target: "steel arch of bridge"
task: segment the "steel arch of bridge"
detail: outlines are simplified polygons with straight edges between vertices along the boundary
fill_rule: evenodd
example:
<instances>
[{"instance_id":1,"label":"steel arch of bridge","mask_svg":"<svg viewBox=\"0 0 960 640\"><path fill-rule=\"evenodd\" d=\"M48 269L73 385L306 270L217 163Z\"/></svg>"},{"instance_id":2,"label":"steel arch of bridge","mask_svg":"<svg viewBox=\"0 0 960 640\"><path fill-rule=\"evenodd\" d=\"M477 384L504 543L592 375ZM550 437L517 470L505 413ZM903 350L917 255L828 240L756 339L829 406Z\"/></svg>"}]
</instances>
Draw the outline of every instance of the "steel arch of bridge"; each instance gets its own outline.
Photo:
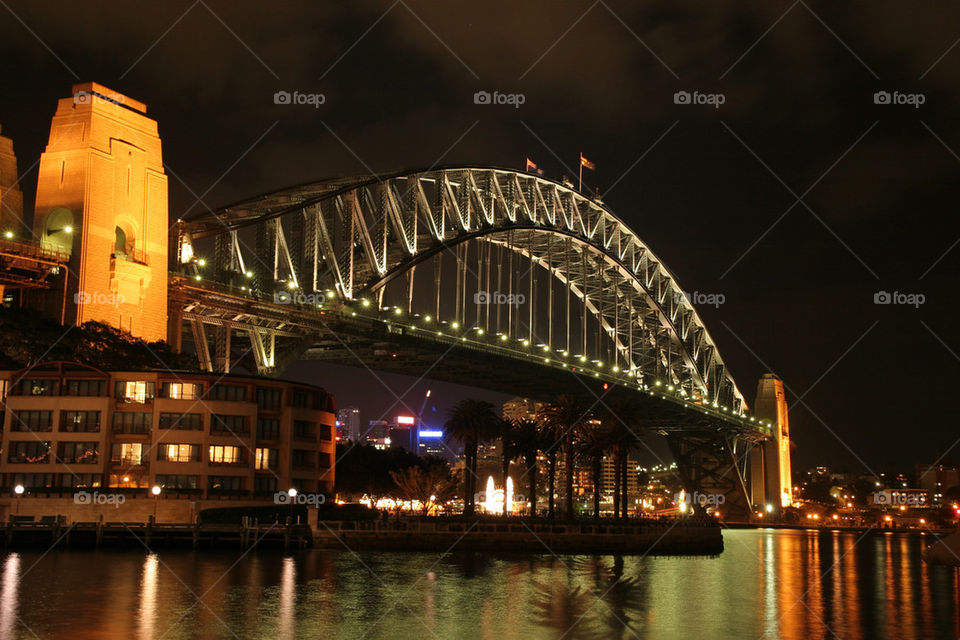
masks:
<instances>
[{"instance_id":1,"label":"steel arch of bridge","mask_svg":"<svg viewBox=\"0 0 960 640\"><path fill-rule=\"evenodd\" d=\"M343 311L372 304L377 312L386 307L384 292L399 289L401 301L391 307L399 313L440 321L441 299L449 306L440 281L453 269L453 313L446 319L447 327L460 325L524 341L534 355L542 355L536 348L583 364L583 369L603 368L644 389L661 384L697 404L721 408L742 417L747 406L701 319L670 271L647 245L600 201L584 195L567 185L515 170L484 167L455 167L384 175L334 179L284 189L240 202L177 224L177 256L200 280L209 276L197 267L198 246L207 238L213 238L212 280L245 283L244 290L319 294ZM521 310L495 308L470 297L471 290L531 296L530 304ZM415 298L415 272L433 263L434 291L428 306ZM526 260L522 291L519 267ZM546 318L537 318L538 307L546 307ZM509 261L511 273L504 273L503 262Z\"/></svg>"}]
</instances>

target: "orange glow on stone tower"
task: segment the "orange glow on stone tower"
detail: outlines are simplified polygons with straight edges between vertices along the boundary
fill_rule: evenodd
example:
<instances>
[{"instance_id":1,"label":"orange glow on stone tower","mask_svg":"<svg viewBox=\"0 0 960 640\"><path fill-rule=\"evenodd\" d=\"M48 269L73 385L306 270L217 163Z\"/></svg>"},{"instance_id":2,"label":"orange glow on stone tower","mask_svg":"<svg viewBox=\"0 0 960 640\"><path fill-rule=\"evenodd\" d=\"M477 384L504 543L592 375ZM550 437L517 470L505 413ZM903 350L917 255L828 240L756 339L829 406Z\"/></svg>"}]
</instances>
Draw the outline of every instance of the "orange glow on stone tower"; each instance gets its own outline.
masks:
<instances>
[{"instance_id":1,"label":"orange glow on stone tower","mask_svg":"<svg viewBox=\"0 0 960 640\"><path fill-rule=\"evenodd\" d=\"M135 336L151 341L166 339L168 218L167 177L164 172L157 122L146 116L146 105L93 82L73 86L73 96L60 99L52 121L48 143L40 162L33 230L42 246L71 253L67 287L66 323L74 324L95 320L129 331Z\"/></svg>"}]
</instances>

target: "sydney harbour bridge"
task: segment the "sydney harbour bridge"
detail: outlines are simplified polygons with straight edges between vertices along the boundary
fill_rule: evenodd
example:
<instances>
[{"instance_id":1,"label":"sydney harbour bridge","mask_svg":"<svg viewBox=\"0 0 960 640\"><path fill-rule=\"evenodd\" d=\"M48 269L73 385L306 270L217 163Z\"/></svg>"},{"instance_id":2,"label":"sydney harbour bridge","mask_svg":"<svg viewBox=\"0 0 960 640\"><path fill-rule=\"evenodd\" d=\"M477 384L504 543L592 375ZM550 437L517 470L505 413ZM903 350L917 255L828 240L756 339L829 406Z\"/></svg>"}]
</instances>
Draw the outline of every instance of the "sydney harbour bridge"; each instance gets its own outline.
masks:
<instances>
[{"instance_id":1,"label":"sydney harbour bridge","mask_svg":"<svg viewBox=\"0 0 960 640\"><path fill-rule=\"evenodd\" d=\"M648 246L601 202L558 182L515 170L487 167L446 167L427 170L325 180L261 195L177 223L172 241L178 266L171 275L169 304L176 326L187 326L203 368L229 372L235 354L248 354L262 373L280 370L293 359L313 359L437 379L545 399L562 392L580 395L589 407L619 399L641 404L645 428L665 435L689 486L725 494L729 510L751 512L744 479L748 450L771 435L771 424L748 414L746 403L700 317L670 271Z\"/></svg>"},{"instance_id":2,"label":"sydney harbour bridge","mask_svg":"<svg viewBox=\"0 0 960 640\"><path fill-rule=\"evenodd\" d=\"M226 372L239 365L266 375L280 374L292 361L308 359L430 378L545 400L562 393L578 395L588 407L632 404L643 423L626 426L666 436L686 490L724 495L726 517L748 521L767 496L780 508L777 461L786 447L786 405L782 400L753 415L704 324L675 277L651 249L602 202L564 183L508 168L462 166L328 179L274 191L180 220L169 221L157 123L145 116L146 106L91 82L60 102L40 165L32 241L16 240L8 229L0 241L0 286L48 291L46 307L68 324L94 319L114 324L150 340L165 337L179 350L191 344L204 370ZM115 295L114 303L102 304L90 291ZM94 123L89 138L77 132Z\"/></svg>"}]
</instances>

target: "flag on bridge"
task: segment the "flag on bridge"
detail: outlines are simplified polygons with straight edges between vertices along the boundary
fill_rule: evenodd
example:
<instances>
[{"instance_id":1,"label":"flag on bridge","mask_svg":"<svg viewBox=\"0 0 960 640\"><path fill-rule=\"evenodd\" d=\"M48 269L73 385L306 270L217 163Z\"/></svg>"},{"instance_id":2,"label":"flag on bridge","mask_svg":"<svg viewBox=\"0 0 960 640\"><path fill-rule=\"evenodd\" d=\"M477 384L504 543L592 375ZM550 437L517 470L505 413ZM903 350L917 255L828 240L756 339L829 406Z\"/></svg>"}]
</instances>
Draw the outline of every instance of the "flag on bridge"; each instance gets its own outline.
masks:
<instances>
[{"instance_id":1,"label":"flag on bridge","mask_svg":"<svg viewBox=\"0 0 960 640\"><path fill-rule=\"evenodd\" d=\"M526 158L526 162L525 171L530 172L536 172L538 168L537 169L537 165L528 158Z\"/></svg>"},{"instance_id":2,"label":"flag on bridge","mask_svg":"<svg viewBox=\"0 0 960 640\"><path fill-rule=\"evenodd\" d=\"M582 173L584 167L590 170L595 170L595 166L593 162L589 161L581 151L580 155L579 182L578 190L582 192Z\"/></svg>"}]
</instances>

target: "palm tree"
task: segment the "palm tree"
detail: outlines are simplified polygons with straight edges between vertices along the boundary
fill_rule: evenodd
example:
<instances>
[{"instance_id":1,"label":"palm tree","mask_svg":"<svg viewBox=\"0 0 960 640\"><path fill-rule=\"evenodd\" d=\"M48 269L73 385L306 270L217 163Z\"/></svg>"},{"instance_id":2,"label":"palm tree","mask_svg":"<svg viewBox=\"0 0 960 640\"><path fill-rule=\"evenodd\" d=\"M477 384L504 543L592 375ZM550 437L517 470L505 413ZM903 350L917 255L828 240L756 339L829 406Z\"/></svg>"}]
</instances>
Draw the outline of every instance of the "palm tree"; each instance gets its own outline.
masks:
<instances>
[{"instance_id":1,"label":"palm tree","mask_svg":"<svg viewBox=\"0 0 960 640\"><path fill-rule=\"evenodd\" d=\"M562 438L566 463L565 468L565 511L568 518L574 518L573 505L573 484L575 453L574 443L583 422L589 419L589 410L584 408L581 402L572 395L560 395L547 405L544 411L545 421L552 426L555 433L559 433Z\"/></svg>"},{"instance_id":2,"label":"palm tree","mask_svg":"<svg viewBox=\"0 0 960 640\"><path fill-rule=\"evenodd\" d=\"M542 445L542 436L540 432L540 424L536 420L528 418L521 418L514 421L514 442L518 457L522 458L526 468L525 475L528 481L528 496L531 506L531 515L535 517L537 500L536 490L537 484L537 457Z\"/></svg>"},{"instance_id":3,"label":"palm tree","mask_svg":"<svg viewBox=\"0 0 960 640\"><path fill-rule=\"evenodd\" d=\"M503 515L506 516L508 512L507 493L506 488L509 471L510 463L521 455L518 445L517 438L517 433L514 421L507 418L500 418L498 421L497 429L501 445L501 467L504 490Z\"/></svg>"},{"instance_id":4,"label":"palm tree","mask_svg":"<svg viewBox=\"0 0 960 640\"><path fill-rule=\"evenodd\" d=\"M562 437L563 431L558 429L554 424L547 422L545 412L540 414L541 418L538 422L539 428L539 449L545 453L548 463L548 517L552 519L555 515L556 477L556 470L560 441Z\"/></svg>"},{"instance_id":5,"label":"palm tree","mask_svg":"<svg viewBox=\"0 0 960 640\"><path fill-rule=\"evenodd\" d=\"M601 498L603 487L603 462L612 445L609 431L605 425L582 430L579 446L580 455L590 463L593 492L594 519L599 519Z\"/></svg>"},{"instance_id":6,"label":"palm tree","mask_svg":"<svg viewBox=\"0 0 960 640\"><path fill-rule=\"evenodd\" d=\"M642 429L644 415L638 403L627 401L613 401L602 410L602 421L608 436L608 445L614 454L614 517L628 517L628 461L630 453L636 450L639 443L638 437Z\"/></svg>"},{"instance_id":7,"label":"palm tree","mask_svg":"<svg viewBox=\"0 0 960 640\"><path fill-rule=\"evenodd\" d=\"M464 485L464 514L471 517L475 511L475 503L477 468L477 452L480 442L495 436L499 419L491 403L473 399L462 399L452 409L444 426L447 437L457 441L463 446L465 462Z\"/></svg>"}]
</instances>

